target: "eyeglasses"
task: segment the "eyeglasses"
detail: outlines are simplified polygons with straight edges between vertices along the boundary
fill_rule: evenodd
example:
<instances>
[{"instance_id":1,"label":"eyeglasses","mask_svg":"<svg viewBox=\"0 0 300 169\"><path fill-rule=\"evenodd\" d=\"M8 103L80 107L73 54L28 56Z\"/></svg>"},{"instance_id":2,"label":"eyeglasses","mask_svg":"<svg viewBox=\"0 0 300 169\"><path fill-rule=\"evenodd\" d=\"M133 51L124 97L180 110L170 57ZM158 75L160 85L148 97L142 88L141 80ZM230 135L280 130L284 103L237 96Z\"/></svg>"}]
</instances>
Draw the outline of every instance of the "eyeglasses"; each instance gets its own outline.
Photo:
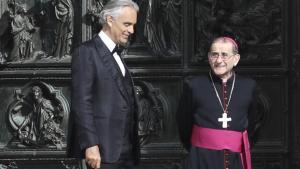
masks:
<instances>
[{"instance_id":1,"label":"eyeglasses","mask_svg":"<svg viewBox=\"0 0 300 169\"><path fill-rule=\"evenodd\" d=\"M214 60L218 58L220 57L218 56L220 56L222 60L227 60L231 58L231 57L235 55L235 54L230 55L230 54L224 52L220 53L216 52L209 52L209 57L210 59L214 59Z\"/></svg>"}]
</instances>

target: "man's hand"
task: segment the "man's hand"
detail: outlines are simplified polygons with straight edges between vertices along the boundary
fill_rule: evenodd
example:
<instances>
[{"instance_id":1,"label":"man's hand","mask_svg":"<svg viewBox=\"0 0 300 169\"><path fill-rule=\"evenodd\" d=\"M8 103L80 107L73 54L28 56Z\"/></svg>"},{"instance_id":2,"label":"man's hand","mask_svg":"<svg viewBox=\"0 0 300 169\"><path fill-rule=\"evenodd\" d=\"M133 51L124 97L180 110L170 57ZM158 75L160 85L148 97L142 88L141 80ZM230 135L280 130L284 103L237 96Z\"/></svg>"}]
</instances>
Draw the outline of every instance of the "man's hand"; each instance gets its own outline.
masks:
<instances>
[{"instance_id":1,"label":"man's hand","mask_svg":"<svg viewBox=\"0 0 300 169\"><path fill-rule=\"evenodd\" d=\"M99 148L96 144L95 146L90 147L85 150L85 160L86 162L91 168L96 169L100 169L101 158L100 155Z\"/></svg>"}]
</instances>

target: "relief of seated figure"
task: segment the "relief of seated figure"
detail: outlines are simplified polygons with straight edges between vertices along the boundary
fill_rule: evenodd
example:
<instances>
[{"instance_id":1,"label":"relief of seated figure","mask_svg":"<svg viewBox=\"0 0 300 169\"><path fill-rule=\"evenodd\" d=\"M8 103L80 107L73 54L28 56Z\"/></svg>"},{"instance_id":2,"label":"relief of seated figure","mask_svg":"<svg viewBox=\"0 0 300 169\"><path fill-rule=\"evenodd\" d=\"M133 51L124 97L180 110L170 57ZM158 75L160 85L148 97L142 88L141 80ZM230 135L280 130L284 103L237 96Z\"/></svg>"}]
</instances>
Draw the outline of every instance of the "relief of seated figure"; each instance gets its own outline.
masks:
<instances>
[{"instance_id":1,"label":"relief of seated figure","mask_svg":"<svg viewBox=\"0 0 300 169\"><path fill-rule=\"evenodd\" d=\"M19 94L17 95L18 104L15 105L10 114L12 123L14 123L16 131L17 139L19 140L18 147L25 147L30 146L41 147L45 146L48 147L61 148L62 140L64 137L64 133L57 121L57 114L56 109L53 105L50 100L46 99L43 95L42 87L36 86L32 86L30 95L32 100L27 100Z\"/></svg>"}]
</instances>

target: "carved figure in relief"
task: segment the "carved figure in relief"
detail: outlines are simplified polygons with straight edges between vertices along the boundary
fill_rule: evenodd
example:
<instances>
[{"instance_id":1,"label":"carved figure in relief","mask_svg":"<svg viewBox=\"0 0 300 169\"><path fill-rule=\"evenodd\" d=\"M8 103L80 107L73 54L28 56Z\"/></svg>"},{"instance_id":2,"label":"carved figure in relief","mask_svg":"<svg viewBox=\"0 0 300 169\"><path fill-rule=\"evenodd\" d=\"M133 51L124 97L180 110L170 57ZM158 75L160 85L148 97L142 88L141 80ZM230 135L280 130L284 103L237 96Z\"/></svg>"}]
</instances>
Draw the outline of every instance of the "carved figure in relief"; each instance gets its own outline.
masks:
<instances>
[{"instance_id":1,"label":"carved figure in relief","mask_svg":"<svg viewBox=\"0 0 300 169\"><path fill-rule=\"evenodd\" d=\"M164 32L166 44L167 52L168 55L178 55L179 46L180 42L181 18L181 13L180 9L182 2L182 0L162 0L161 3L161 9L162 23L164 23L165 24L161 24Z\"/></svg>"},{"instance_id":2,"label":"carved figure in relief","mask_svg":"<svg viewBox=\"0 0 300 169\"><path fill-rule=\"evenodd\" d=\"M53 57L60 59L64 57L69 57L72 43L73 33L73 19L74 15L73 6L71 0L54 0L55 7L55 11L57 22L55 33L55 42L53 52Z\"/></svg>"},{"instance_id":3,"label":"carved figure in relief","mask_svg":"<svg viewBox=\"0 0 300 169\"><path fill-rule=\"evenodd\" d=\"M48 146L54 145L57 147L61 147L62 141L64 134L56 120L58 117L57 111L53 105L50 100L46 99L43 95L42 89L38 86L33 86L31 93L31 100L26 99L21 93L21 91L16 91L15 96L18 102L13 108L11 115L12 116L11 120L17 128L16 127L17 132L17 136L20 141L22 145L32 145L39 146L50 145Z\"/></svg>"},{"instance_id":4,"label":"carved figure in relief","mask_svg":"<svg viewBox=\"0 0 300 169\"><path fill-rule=\"evenodd\" d=\"M41 88L37 86L33 86L32 90L34 101L34 103L32 109L32 113L29 114L24 122L20 127L18 130L19 136L20 139L27 143L33 143L37 144L42 138L42 132L41 132L45 122L51 118L53 117L53 113L54 109L50 101L44 98L43 99Z\"/></svg>"},{"instance_id":5,"label":"carved figure in relief","mask_svg":"<svg viewBox=\"0 0 300 169\"><path fill-rule=\"evenodd\" d=\"M154 6L155 4L153 0L148 0L148 3L144 27L144 35L147 40L147 44L148 43L150 47L152 52L157 55L160 56L164 55L164 53L166 46L165 42L163 29L158 29L158 27L162 27L161 22L158 22L157 18L156 17L156 6Z\"/></svg>"},{"instance_id":6,"label":"carved figure in relief","mask_svg":"<svg viewBox=\"0 0 300 169\"><path fill-rule=\"evenodd\" d=\"M180 29L181 31L180 23L181 21L180 8L182 1L180 0L167 0L159 1L150 0L144 1L139 3L147 3L145 17L144 31L144 36L151 49L153 53L159 56L173 56L178 54L178 46L180 42Z\"/></svg>"},{"instance_id":7,"label":"carved figure in relief","mask_svg":"<svg viewBox=\"0 0 300 169\"><path fill-rule=\"evenodd\" d=\"M38 19L40 26L40 30L41 40L42 50L45 52L46 56L52 55L54 46L55 38L56 20L54 1L48 1L50 2L43 3L41 4L41 8L38 14Z\"/></svg>"},{"instance_id":8,"label":"carved figure in relief","mask_svg":"<svg viewBox=\"0 0 300 169\"><path fill-rule=\"evenodd\" d=\"M138 120L138 133L140 144L143 145L147 144L153 136L159 136L160 131L163 129L163 116L162 118L163 111L163 107L158 103L161 101L157 96L157 91L156 89L148 88L150 85L146 88L148 89L141 87L143 86L135 86L135 88L138 98L138 102L140 110L139 109Z\"/></svg>"},{"instance_id":9,"label":"carved figure in relief","mask_svg":"<svg viewBox=\"0 0 300 169\"><path fill-rule=\"evenodd\" d=\"M13 43L14 41L13 47L9 61L18 61L22 60L29 59L34 49L34 45L32 39L32 34L35 30L31 20L30 19L26 14L26 10L23 6L16 5L15 8L15 12L12 17L11 28L11 32L13 36Z\"/></svg>"}]
</instances>

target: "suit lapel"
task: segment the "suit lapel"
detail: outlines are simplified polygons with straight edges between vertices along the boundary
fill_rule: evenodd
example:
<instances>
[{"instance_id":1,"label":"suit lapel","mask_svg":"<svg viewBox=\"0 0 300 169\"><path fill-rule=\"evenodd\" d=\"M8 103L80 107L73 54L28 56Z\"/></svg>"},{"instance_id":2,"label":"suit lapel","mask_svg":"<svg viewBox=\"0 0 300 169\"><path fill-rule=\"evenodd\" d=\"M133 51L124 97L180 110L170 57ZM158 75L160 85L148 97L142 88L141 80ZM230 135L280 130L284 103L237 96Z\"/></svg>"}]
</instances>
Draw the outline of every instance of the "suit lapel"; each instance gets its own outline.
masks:
<instances>
[{"instance_id":1,"label":"suit lapel","mask_svg":"<svg viewBox=\"0 0 300 169\"><path fill-rule=\"evenodd\" d=\"M125 98L128 96L127 92L124 87L126 85L124 85L122 73L120 71L118 65L112 55L108 48L104 44L99 36L96 36L95 39L95 46L100 57L103 62L104 66L108 69L117 85L117 86L119 89L124 98ZM126 101L128 100L127 98ZM126 73L128 73L127 71Z\"/></svg>"}]
</instances>

